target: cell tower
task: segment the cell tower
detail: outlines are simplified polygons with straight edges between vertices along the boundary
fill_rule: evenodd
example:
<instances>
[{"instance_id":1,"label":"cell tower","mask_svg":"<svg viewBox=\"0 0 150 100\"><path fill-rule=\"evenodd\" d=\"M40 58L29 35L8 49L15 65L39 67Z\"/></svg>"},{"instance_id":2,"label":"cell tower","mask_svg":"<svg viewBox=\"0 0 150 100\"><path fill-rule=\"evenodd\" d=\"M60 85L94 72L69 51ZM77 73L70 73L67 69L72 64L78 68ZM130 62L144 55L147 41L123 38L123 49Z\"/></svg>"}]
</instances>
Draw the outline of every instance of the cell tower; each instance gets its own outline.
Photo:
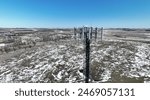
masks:
<instances>
[{"instance_id":1,"label":"cell tower","mask_svg":"<svg viewBox=\"0 0 150 100\"><path fill-rule=\"evenodd\" d=\"M90 73L90 44L93 38L93 33L95 36L95 42L98 36L98 28L96 27L97 28L89 27L83 27L81 28L74 28L74 36L76 40L77 36L77 33L79 37L82 41L82 38L85 46L85 66L82 71L84 73L85 77L85 83L89 83ZM103 28L101 28L101 42L102 40L102 36L103 30L102 32Z\"/></svg>"}]
</instances>

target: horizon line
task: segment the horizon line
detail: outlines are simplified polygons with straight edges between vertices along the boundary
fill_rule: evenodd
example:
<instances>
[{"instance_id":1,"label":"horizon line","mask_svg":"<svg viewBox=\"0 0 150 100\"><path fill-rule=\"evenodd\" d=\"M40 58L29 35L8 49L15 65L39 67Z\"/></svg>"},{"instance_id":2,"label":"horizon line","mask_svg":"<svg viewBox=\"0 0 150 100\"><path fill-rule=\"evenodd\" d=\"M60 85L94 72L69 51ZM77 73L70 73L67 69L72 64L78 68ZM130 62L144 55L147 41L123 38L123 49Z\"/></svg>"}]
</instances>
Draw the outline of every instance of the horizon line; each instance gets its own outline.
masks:
<instances>
[{"instance_id":1,"label":"horizon line","mask_svg":"<svg viewBox=\"0 0 150 100\"><path fill-rule=\"evenodd\" d=\"M19 28L22 29L20 28L29 29L36 29L40 28L53 29L59 29L57 28L62 29L70 28L74 28L77 27L75 28L82 27L84 26L74 26L75 27L0 27L1 29L4 28L12 29L10 28L14 29L12 28L16 29L14 28L19 29ZM150 27L104 27L102 25L102 27L98 27L96 28L101 28L103 27L105 30L106 29L111 29L112 28L113 29L118 28L122 29L121 28L136 29L150 29ZM85 26L86 27L94 27L96 26Z\"/></svg>"}]
</instances>

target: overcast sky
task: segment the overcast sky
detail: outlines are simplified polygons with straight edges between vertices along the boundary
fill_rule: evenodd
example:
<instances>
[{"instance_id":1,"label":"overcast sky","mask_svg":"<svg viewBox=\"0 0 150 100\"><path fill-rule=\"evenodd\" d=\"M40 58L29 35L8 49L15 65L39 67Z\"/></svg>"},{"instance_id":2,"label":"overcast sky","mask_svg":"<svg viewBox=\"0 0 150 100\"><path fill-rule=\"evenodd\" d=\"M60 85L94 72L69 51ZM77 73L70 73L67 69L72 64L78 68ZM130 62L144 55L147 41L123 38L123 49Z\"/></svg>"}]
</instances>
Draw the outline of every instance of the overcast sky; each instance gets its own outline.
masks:
<instances>
[{"instance_id":1,"label":"overcast sky","mask_svg":"<svg viewBox=\"0 0 150 100\"><path fill-rule=\"evenodd\" d=\"M105 27L109 28L118 27L141 28L150 28L150 0L0 0L0 27L43 27L47 28L60 27L76 27L85 25L90 26Z\"/></svg>"}]
</instances>

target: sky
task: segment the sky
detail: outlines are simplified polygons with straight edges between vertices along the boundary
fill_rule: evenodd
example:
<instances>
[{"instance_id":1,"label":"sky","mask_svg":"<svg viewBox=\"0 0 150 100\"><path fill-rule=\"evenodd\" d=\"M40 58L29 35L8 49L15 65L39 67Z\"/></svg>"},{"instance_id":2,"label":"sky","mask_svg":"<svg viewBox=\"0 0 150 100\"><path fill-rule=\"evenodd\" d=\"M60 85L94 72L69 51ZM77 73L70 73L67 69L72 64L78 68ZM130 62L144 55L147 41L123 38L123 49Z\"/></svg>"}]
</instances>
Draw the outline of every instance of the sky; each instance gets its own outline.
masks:
<instances>
[{"instance_id":1,"label":"sky","mask_svg":"<svg viewBox=\"0 0 150 100\"><path fill-rule=\"evenodd\" d=\"M34 28L59 28L57 27L64 28L79 27L84 25L85 26L101 27L112 28L150 28L150 0L0 0L0 27L19 28L19 27Z\"/></svg>"}]
</instances>

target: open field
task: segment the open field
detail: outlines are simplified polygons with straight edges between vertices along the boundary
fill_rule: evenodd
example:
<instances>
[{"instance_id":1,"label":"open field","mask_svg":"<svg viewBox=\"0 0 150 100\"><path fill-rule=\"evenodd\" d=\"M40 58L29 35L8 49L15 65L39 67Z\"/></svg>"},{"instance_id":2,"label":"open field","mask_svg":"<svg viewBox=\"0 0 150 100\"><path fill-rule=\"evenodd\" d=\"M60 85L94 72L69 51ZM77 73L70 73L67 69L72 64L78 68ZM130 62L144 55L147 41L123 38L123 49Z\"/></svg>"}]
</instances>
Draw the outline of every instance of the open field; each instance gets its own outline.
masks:
<instances>
[{"instance_id":1,"label":"open field","mask_svg":"<svg viewBox=\"0 0 150 100\"><path fill-rule=\"evenodd\" d=\"M84 67L85 63L85 50L83 40L79 39L74 39L73 29L0 29L0 75L0 82L3 83L49 83L75 83L79 82L84 83L84 74L79 70ZM103 41L101 42L99 33L96 42L94 39L91 41L90 70L90 82L119 83L141 83L146 82L144 83L150 82L150 29L104 29L103 37Z\"/></svg>"}]
</instances>

